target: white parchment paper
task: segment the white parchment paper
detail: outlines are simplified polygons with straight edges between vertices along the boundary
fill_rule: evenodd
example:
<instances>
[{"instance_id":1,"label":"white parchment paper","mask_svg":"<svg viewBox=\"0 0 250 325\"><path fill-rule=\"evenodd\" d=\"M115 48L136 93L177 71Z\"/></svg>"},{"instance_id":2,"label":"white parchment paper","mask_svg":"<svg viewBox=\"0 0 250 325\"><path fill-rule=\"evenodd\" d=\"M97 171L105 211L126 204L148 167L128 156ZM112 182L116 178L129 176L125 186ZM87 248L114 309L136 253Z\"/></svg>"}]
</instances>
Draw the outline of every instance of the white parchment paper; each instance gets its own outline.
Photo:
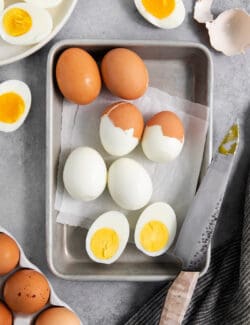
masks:
<instances>
[{"instance_id":1,"label":"white parchment paper","mask_svg":"<svg viewBox=\"0 0 250 325\"><path fill-rule=\"evenodd\" d=\"M153 195L150 203L161 201L169 203L174 209L177 215L178 224L179 228L185 216L188 208L195 194L203 155L208 124L208 119L209 109L205 106L172 96L155 88L149 88L145 95L141 98L132 102L142 111L146 122L153 115L163 110L170 110L178 114L184 124L185 132L185 142L183 150L181 154L175 161L165 164L160 164L151 162L144 156L140 144L128 157L134 159L143 165L151 177L153 185ZM69 153L75 148L79 146L89 146L94 148L99 151L109 166L115 158L106 153L101 144L99 137L99 127L100 117L105 107L111 103L119 100L111 95L107 92L103 91L102 95L98 97L96 101L86 106L80 106L64 101L63 105L61 139L61 152L59 162L57 191L56 192L55 209L59 211L57 219L57 222L74 226L79 226L88 228L93 221L101 214L110 210L117 210L122 212L127 216L131 226L133 228L141 211L126 211L120 208L114 203L109 194L107 189L99 198L91 202L83 202L72 199L64 189L62 181L62 172L65 161Z\"/></svg>"}]
</instances>

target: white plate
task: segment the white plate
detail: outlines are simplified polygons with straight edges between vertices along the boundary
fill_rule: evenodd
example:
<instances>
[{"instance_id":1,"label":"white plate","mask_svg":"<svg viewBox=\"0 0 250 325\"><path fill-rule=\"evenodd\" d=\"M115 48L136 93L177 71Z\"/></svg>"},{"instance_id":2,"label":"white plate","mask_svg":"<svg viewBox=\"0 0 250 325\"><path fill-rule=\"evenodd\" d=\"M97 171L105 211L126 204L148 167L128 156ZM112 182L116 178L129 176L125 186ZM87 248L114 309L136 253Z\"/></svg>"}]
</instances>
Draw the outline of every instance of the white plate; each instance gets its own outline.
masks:
<instances>
[{"instance_id":1,"label":"white plate","mask_svg":"<svg viewBox=\"0 0 250 325\"><path fill-rule=\"evenodd\" d=\"M74 8L78 0L63 0L61 4L54 8L47 10L51 13L53 20L54 25L53 30L49 36L41 42L34 45L28 46L17 46L8 44L1 39L0 40L0 66L6 65L22 59L32 54L40 49L50 41L60 31L67 21L71 15ZM6 0L5 3L5 7L13 3L22 2L21 0Z\"/></svg>"}]
</instances>

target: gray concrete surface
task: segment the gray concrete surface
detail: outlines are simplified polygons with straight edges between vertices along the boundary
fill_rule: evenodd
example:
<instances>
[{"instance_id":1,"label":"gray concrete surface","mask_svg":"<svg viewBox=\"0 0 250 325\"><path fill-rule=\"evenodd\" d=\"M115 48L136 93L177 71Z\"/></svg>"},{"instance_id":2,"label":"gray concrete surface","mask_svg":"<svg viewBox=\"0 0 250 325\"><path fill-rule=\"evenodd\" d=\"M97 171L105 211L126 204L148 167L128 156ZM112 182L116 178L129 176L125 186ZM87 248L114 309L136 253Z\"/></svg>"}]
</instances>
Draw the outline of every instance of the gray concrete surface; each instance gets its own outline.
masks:
<instances>
[{"instance_id":1,"label":"gray concrete surface","mask_svg":"<svg viewBox=\"0 0 250 325\"><path fill-rule=\"evenodd\" d=\"M178 29L171 31L160 30L153 27L143 20L136 11L132 0L80 0L70 20L54 41L36 54L15 64L0 68L0 80L19 78L27 82L31 87L33 95L33 103L31 112L24 126L14 133L10 134L0 134L0 224L8 229L19 241L30 259L36 264L47 274L59 296L76 310L84 323L89 325L100 324L108 325L123 324L126 319L150 297L162 287L163 283L90 283L66 282L53 276L47 268L45 252L45 103L46 57L49 49L56 40L67 38L109 38L132 39L175 40L184 40L200 42L209 46L207 35L202 27L192 20L193 0L184 0L187 10L187 14L184 24ZM238 116L242 118L248 147L250 143L250 134L248 130L250 121L250 99L249 95L250 83L250 51L245 55L228 58L212 50L215 68L214 108L215 113L214 124L214 142L216 146L227 126ZM237 214L241 212L240 205L243 201L242 192L244 188L249 152L241 154L240 167L235 173L223 208L224 218L219 225L216 238L216 245L222 245L225 239L233 235ZM216 0L215 5L215 13L230 7L242 7L250 11L250 0L234 0L230 1Z\"/></svg>"}]
</instances>

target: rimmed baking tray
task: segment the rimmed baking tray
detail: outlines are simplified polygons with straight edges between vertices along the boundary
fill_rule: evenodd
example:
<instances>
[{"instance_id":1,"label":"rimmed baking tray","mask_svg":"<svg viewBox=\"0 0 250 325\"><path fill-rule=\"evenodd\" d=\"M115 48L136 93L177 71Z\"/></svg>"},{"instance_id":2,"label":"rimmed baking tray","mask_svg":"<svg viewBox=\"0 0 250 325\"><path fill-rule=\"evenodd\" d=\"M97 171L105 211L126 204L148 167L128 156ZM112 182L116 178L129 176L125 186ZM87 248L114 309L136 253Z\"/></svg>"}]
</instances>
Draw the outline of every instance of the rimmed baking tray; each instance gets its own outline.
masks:
<instances>
[{"instance_id":1,"label":"rimmed baking tray","mask_svg":"<svg viewBox=\"0 0 250 325\"><path fill-rule=\"evenodd\" d=\"M107 50L116 47L125 47L136 51L142 58L148 67L151 78L150 85L165 90L171 94L209 106L210 110L210 120L200 177L201 180L211 160L212 152L212 96L213 78L212 61L208 50L200 44L181 42L149 41L105 40L75 40L60 41L52 47L49 54L47 66L47 117L46 162L46 222L47 244L47 258L49 266L53 273L61 278L73 280L116 281L160 281L174 278L181 269L181 264L178 259L170 255L166 255L156 258L147 257L138 252L133 244L129 244L121 258L111 266L96 264L91 261L84 250L84 239L85 231L80 228L56 223L57 212L54 207L57 178L57 170L60 151L60 138L63 98L57 88L54 78L55 64L60 53L68 47L79 47L89 51L98 61ZM210 259L210 248L201 274L205 273L209 265ZM164 85L158 83L166 76Z\"/></svg>"}]
</instances>

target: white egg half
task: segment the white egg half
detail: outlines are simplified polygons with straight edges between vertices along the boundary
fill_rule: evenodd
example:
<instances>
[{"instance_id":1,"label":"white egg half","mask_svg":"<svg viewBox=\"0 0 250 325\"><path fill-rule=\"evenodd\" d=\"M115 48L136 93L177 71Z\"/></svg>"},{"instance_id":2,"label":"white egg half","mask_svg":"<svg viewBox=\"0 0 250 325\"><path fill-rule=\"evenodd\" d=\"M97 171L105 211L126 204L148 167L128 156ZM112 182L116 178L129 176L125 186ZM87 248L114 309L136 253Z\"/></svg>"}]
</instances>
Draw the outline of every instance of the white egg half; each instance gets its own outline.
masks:
<instances>
[{"instance_id":1,"label":"white egg half","mask_svg":"<svg viewBox=\"0 0 250 325\"><path fill-rule=\"evenodd\" d=\"M58 6L62 1L63 0L24 0L25 2L30 3L37 6L44 8L50 8Z\"/></svg>"},{"instance_id":2,"label":"white egg half","mask_svg":"<svg viewBox=\"0 0 250 325\"><path fill-rule=\"evenodd\" d=\"M91 148L87 147L79 147L71 152L66 161L63 172L63 179L64 185L68 193L75 199L85 201L90 201L95 199L100 196L103 192L106 186L107 180L107 171L105 163L103 159L99 153L95 150Z\"/></svg>"},{"instance_id":3,"label":"white egg half","mask_svg":"<svg viewBox=\"0 0 250 325\"><path fill-rule=\"evenodd\" d=\"M26 3L17 3L8 7L1 13L0 18L0 34L3 39L7 42L14 45L31 45L39 42L45 39L49 35L52 30L53 26L52 18L48 11L42 8Z\"/></svg>"},{"instance_id":4,"label":"white egg half","mask_svg":"<svg viewBox=\"0 0 250 325\"><path fill-rule=\"evenodd\" d=\"M86 241L86 250L90 258L94 261L100 263L106 264L110 264L116 261L120 257L124 250L127 244L129 236L129 224L127 218L121 213L117 211L110 211L99 216L91 226L87 234Z\"/></svg>"},{"instance_id":5,"label":"white egg half","mask_svg":"<svg viewBox=\"0 0 250 325\"><path fill-rule=\"evenodd\" d=\"M4 0L0 0L0 12L3 11L4 7Z\"/></svg>"},{"instance_id":6,"label":"white egg half","mask_svg":"<svg viewBox=\"0 0 250 325\"><path fill-rule=\"evenodd\" d=\"M133 136L134 129L123 130L123 129L115 126L107 114L101 117L100 128L100 138L103 146L106 151L110 154L116 156L122 156L127 154L133 150L139 143L139 139Z\"/></svg>"},{"instance_id":7,"label":"white egg half","mask_svg":"<svg viewBox=\"0 0 250 325\"><path fill-rule=\"evenodd\" d=\"M121 158L117 160L110 166L108 174L108 188L111 196L116 203L121 207L128 210L137 210L145 206L149 201L152 195L152 183L149 175L145 169L139 163L132 159L128 158Z\"/></svg>"},{"instance_id":8,"label":"white egg half","mask_svg":"<svg viewBox=\"0 0 250 325\"><path fill-rule=\"evenodd\" d=\"M142 16L148 21L152 24L158 27L165 29L172 29L177 27L182 24L185 18L185 8L182 0L142 0L134 0L137 9Z\"/></svg>"},{"instance_id":9,"label":"white egg half","mask_svg":"<svg viewBox=\"0 0 250 325\"><path fill-rule=\"evenodd\" d=\"M140 216L136 225L134 236L134 240L137 248L145 254L151 256L158 256L163 254L169 249L173 242L175 238L177 228L177 224L176 217L175 213L171 206L166 203L162 202L158 202L149 206L144 210Z\"/></svg>"},{"instance_id":10,"label":"white egg half","mask_svg":"<svg viewBox=\"0 0 250 325\"><path fill-rule=\"evenodd\" d=\"M12 132L18 129L24 122L30 110L31 106L31 93L30 89L24 82L17 80L10 80L4 82L0 84L0 131L7 132Z\"/></svg>"},{"instance_id":11,"label":"white egg half","mask_svg":"<svg viewBox=\"0 0 250 325\"><path fill-rule=\"evenodd\" d=\"M184 140L182 141L173 137L165 136L162 131L162 127L158 125L151 126L146 126L143 137L142 144L143 151L147 158L155 162L163 163L171 161L175 159L179 155L183 148Z\"/></svg>"}]
</instances>

